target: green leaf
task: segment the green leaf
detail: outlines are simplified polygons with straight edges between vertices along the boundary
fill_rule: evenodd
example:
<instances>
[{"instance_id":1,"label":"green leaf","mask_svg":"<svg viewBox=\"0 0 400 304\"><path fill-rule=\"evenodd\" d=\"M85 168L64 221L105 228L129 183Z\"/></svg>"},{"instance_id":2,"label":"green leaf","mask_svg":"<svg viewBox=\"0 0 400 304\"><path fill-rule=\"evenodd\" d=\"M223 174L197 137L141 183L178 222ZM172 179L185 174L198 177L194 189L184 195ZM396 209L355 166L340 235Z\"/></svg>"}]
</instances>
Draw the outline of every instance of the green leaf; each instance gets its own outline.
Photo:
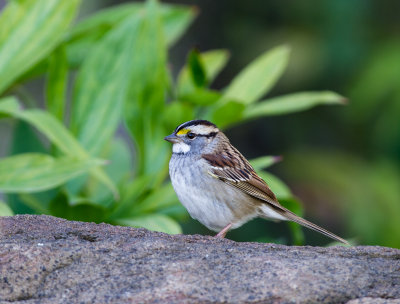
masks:
<instances>
[{"instance_id":1,"label":"green leaf","mask_svg":"<svg viewBox=\"0 0 400 304\"><path fill-rule=\"evenodd\" d=\"M127 4L117 5L103 10L85 19L74 27L71 31L67 40L67 47L69 60L72 66L79 66L87 55L92 53L91 48L111 30L117 26L127 18L135 19L140 18L144 11L144 5L141 3L129 3ZM167 46L171 46L179 39L189 26L197 15L197 11L194 7L164 4L160 5L163 30Z\"/></svg>"},{"instance_id":2,"label":"green leaf","mask_svg":"<svg viewBox=\"0 0 400 304\"><path fill-rule=\"evenodd\" d=\"M110 8L103 9L85 18L76 24L71 30L68 35L67 42L71 43L82 38L92 36L99 36L100 39L102 35L106 33L125 19L130 16L138 14L143 8L143 3L128 3L126 4L122 4L109 7ZM97 35L100 33L101 35Z\"/></svg>"},{"instance_id":3,"label":"green leaf","mask_svg":"<svg viewBox=\"0 0 400 304\"><path fill-rule=\"evenodd\" d=\"M235 101L229 101L222 104L217 104L215 108L213 108L209 118L212 121L221 128L224 128L238 121L242 120L243 114L244 109L245 111L245 106L243 103Z\"/></svg>"},{"instance_id":4,"label":"green leaf","mask_svg":"<svg viewBox=\"0 0 400 304\"><path fill-rule=\"evenodd\" d=\"M35 192L47 190L60 185L71 179L88 171L95 166L104 165L104 161L95 159L79 160L68 158L59 158L57 159L45 154L28 153L9 157L0 160L0 191L5 192Z\"/></svg>"},{"instance_id":5,"label":"green leaf","mask_svg":"<svg viewBox=\"0 0 400 304\"><path fill-rule=\"evenodd\" d=\"M218 50L213 50L201 53L202 60L206 70L208 83L209 82L210 84L221 71L225 66L229 60L230 54L228 50L220 49Z\"/></svg>"},{"instance_id":6,"label":"green leaf","mask_svg":"<svg viewBox=\"0 0 400 304\"><path fill-rule=\"evenodd\" d=\"M159 112L165 101L165 95L168 78L166 70L166 65L167 51L161 23L159 7L156 1L148 1L146 7L145 13L142 18L137 24L137 26L131 29L130 35L134 37L133 45L140 45L140 48L134 47L134 51L130 54L131 66L131 84L129 90L128 102L126 103L127 109L131 109L134 111L125 111L128 122L128 126L132 129L129 120L137 115L143 115L143 113L137 113L135 110L139 108L142 109L146 107L154 111L151 115L161 116Z\"/></svg>"},{"instance_id":7,"label":"green leaf","mask_svg":"<svg viewBox=\"0 0 400 304\"><path fill-rule=\"evenodd\" d=\"M132 30L128 34L134 38L134 46L140 45L141 47L134 47L133 51L130 55L131 73L130 85L127 99L125 103L124 114L127 127L134 140L138 154L138 160L139 166L137 170L139 174L163 171L168 157L168 145L161 140L166 134L164 127L160 122L162 120L168 83L168 75L166 71L166 48L159 16L159 11L157 2L149 1L146 6L146 10L144 16Z\"/></svg>"},{"instance_id":8,"label":"green leaf","mask_svg":"<svg viewBox=\"0 0 400 304\"><path fill-rule=\"evenodd\" d=\"M106 144L114 134L121 120L122 110L123 104L127 95L129 85L133 84L133 80L130 76L133 67L132 62L132 55L137 45L136 41L138 37L142 21L137 18L128 18L118 26L107 34L97 45L90 57L86 59L76 81L71 125L81 144L93 155L98 155L102 150Z\"/></svg>"},{"instance_id":9,"label":"green leaf","mask_svg":"<svg viewBox=\"0 0 400 304\"><path fill-rule=\"evenodd\" d=\"M47 149L39 136L38 132L35 132L34 128L26 122L22 120L17 120L13 132L13 141L11 146L10 155L15 155L25 153L47 153ZM34 194L23 193L15 194L7 194L7 201L10 206L16 214L25 214L34 212L40 214L49 214L47 207L49 202L54 196L55 189L43 192L38 192Z\"/></svg>"},{"instance_id":10,"label":"green leaf","mask_svg":"<svg viewBox=\"0 0 400 304\"><path fill-rule=\"evenodd\" d=\"M145 199L138 204L136 204L132 211L132 214L138 214L154 212L164 208L170 207L174 205L179 204L174 190L171 184L168 183L147 195Z\"/></svg>"},{"instance_id":11,"label":"green leaf","mask_svg":"<svg viewBox=\"0 0 400 304\"><path fill-rule=\"evenodd\" d=\"M284 71L287 65L289 57L289 48L286 46L279 46L263 54L252 62L234 78L226 90L224 96L225 99L230 99L239 100L245 104L251 104L269 92L272 87L273 87Z\"/></svg>"},{"instance_id":12,"label":"green leaf","mask_svg":"<svg viewBox=\"0 0 400 304\"><path fill-rule=\"evenodd\" d=\"M19 1L9 1L0 18L0 93L4 92L16 79L51 52L61 40L71 22L75 17L80 0L72 0L68 1L56 0L49 1L43 0L32 1L28 0L21 0Z\"/></svg>"},{"instance_id":13,"label":"green leaf","mask_svg":"<svg viewBox=\"0 0 400 304\"><path fill-rule=\"evenodd\" d=\"M119 218L128 214L133 214L131 212L140 201L140 198L150 191L153 185L154 179L154 175L143 175L136 177L133 181L122 183L121 186L121 199L116 206L109 217L109 219L113 220Z\"/></svg>"},{"instance_id":14,"label":"green leaf","mask_svg":"<svg viewBox=\"0 0 400 304\"><path fill-rule=\"evenodd\" d=\"M250 163L253 167L255 171L261 170L269 167L278 162L282 160L282 157L280 156L262 156L264 157L260 157L250 160Z\"/></svg>"},{"instance_id":15,"label":"green leaf","mask_svg":"<svg viewBox=\"0 0 400 304\"><path fill-rule=\"evenodd\" d=\"M0 202L0 216L13 216L14 214L12 210L5 202L1 201Z\"/></svg>"},{"instance_id":16,"label":"green leaf","mask_svg":"<svg viewBox=\"0 0 400 304\"><path fill-rule=\"evenodd\" d=\"M211 50L213 51L204 52L200 54L200 58L206 75L207 82L211 83L226 64L229 58L229 52L225 50ZM196 88L191 78L189 70L188 65L185 65L180 72L178 78L178 95L183 96L193 94Z\"/></svg>"},{"instance_id":17,"label":"green leaf","mask_svg":"<svg viewBox=\"0 0 400 304\"><path fill-rule=\"evenodd\" d=\"M66 101L66 95L68 76L68 66L66 54L64 46L60 46L52 55L49 61L47 82L46 87L46 105L49 112L60 121L64 121L64 113Z\"/></svg>"},{"instance_id":18,"label":"green leaf","mask_svg":"<svg viewBox=\"0 0 400 304\"><path fill-rule=\"evenodd\" d=\"M166 179L168 172L168 161L170 157L171 145L164 140L163 139L168 132L165 131L164 126L156 121L152 122L149 120L144 122L143 121L144 129L143 135L144 139L143 150L142 150L145 154L140 156L144 161L140 164L142 169L144 173L148 174L155 174L158 182L162 182Z\"/></svg>"},{"instance_id":19,"label":"green leaf","mask_svg":"<svg viewBox=\"0 0 400 304\"><path fill-rule=\"evenodd\" d=\"M344 97L336 93L328 91L321 92L304 92L291 94L272 98L254 104L246 108L244 112L244 117L248 119L252 119L263 116L279 115L291 113L306 110L320 104L343 104L347 101Z\"/></svg>"},{"instance_id":20,"label":"green leaf","mask_svg":"<svg viewBox=\"0 0 400 304\"><path fill-rule=\"evenodd\" d=\"M277 177L276 176L264 171L260 171L262 172L258 172L259 176L267 183L270 188L274 193L278 199L279 200L287 199L291 199L292 195L290 190L286 184Z\"/></svg>"},{"instance_id":21,"label":"green leaf","mask_svg":"<svg viewBox=\"0 0 400 304\"><path fill-rule=\"evenodd\" d=\"M0 112L25 121L31 124L40 131L67 156L79 159L88 159L89 157L88 153L84 150L80 144L60 122L48 113L43 111L34 109L30 110L23 110L19 104L15 97L7 97L0 100ZM109 188L113 193L115 197L118 197L118 192L114 184L104 172L99 168L95 168L91 170L91 174Z\"/></svg>"},{"instance_id":22,"label":"green leaf","mask_svg":"<svg viewBox=\"0 0 400 304\"><path fill-rule=\"evenodd\" d=\"M186 94L188 95L183 95L179 97L179 100L188 102L192 104L197 105L203 106L215 104L220 99L222 95L217 91L210 90L206 89L198 89L200 88L193 90L192 93Z\"/></svg>"},{"instance_id":23,"label":"green leaf","mask_svg":"<svg viewBox=\"0 0 400 304\"><path fill-rule=\"evenodd\" d=\"M8 115L10 113L19 112L17 111L21 110L20 104L18 102L15 97L11 96L7 96L9 97L1 98L0 101L0 113Z\"/></svg>"},{"instance_id":24,"label":"green leaf","mask_svg":"<svg viewBox=\"0 0 400 304\"><path fill-rule=\"evenodd\" d=\"M113 138L111 143L110 150L107 154L107 158L109 162L105 169L106 173L111 177L113 181L119 182L127 178L131 177L132 171L133 165L134 167L132 152L125 139L121 137L116 137L118 138Z\"/></svg>"},{"instance_id":25,"label":"green leaf","mask_svg":"<svg viewBox=\"0 0 400 304\"><path fill-rule=\"evenodd\" d=\"M87 154L75 139L63 125L55 118L46 112L38 109L23 110L20 106L17 100L13 97L7 97L0 100L0 112L4 113L16 118L21 119L31 124L48 137L50 141L56 145L61 151L67 155L83 158L87 157Z\"/></svg>"},{"instance_id":26,"label":"green leaf","mask_svg":"<svg viewBox=\"0 0 400 304\"><path fill-rule=\"evenodd\" d=\"M163 29L165 40L166 46L170 47L176 43L179 39L185 32L197 16L198 12L197 7L193 6L173 5L167 4L161 4L161 16Z\"/></svg>"},{"instance_id":27,"label":"green leaf","mask_svg":"<svg viewBox=\"0 0 400 304\"><path fill-rule=\"evenodd\" d=\"M164 112L164 120L166 128L166 130L170 130L170 132L175 129L178 124L182 122L187 121L194 119L194 114L193 107L186 103L181 101L174 101L166 105Z\"/></svg>"},{"instance_id":28,"label":"green leaf","mask_svg":"<svg viewBox=\"0 0 400 304\"><path fill-rule=\"evenodd\" d=\"M110 178L117 185L131 177L132 173L133 165L133 160L132 153L129 148L126 142L122 138L116 137L118 138L113 138L111 142L108 146L108 151L104 154L109 162L106 167L105 165L104 171ZM90 199L97 202L105 199L109 199L109 191L100 183L93 181L87 188L88 192L87 194Z\"/></svg>"},{"instance_id":29,"label":"green leaf","mask_svg":"<svg viewBox=\"0 0 400 304\"><path fill-rule=\"evenodd\" d=\"M192 80L196 87L201 88L205 86L207 82L205 69L202 62L201 57L198 50L194 49L189 52L189 53L187 61L188 61L189 70Z\"/></svg>"},{"instance_id":30,"label":"green leaf","mask_svg":"<svg viewBox=\"0 0 400 304\"><path fill-rule=\"evenodd\" d=\"M170 234L181 234L182 230L178 223L169 217L165 215L159 214L151 214L147 215L143 215L135 217L117 220L116 223L117 224L126 226L139 227L145 228L149 230L162 232Z\"/></svg>"}]
</instances>

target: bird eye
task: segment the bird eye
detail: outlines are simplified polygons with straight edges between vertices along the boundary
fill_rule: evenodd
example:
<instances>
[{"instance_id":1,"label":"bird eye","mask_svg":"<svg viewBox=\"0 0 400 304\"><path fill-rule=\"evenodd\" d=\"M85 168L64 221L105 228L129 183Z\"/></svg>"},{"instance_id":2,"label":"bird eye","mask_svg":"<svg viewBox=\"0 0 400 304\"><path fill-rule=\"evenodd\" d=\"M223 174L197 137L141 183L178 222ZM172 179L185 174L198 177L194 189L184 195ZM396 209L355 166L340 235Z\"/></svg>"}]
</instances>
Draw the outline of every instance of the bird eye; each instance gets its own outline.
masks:
<instances>
[{"instance_id":1,"label":"bird eye","mask_svg":"<svg viewBox=\"0 0 400 304\"><path fill-rule=\"evenodd\" d=\"M196 136L197 135L191 132L189 132L188 134L187 132L187 137L190 139L194 139Z\"/></svg>"}]
</instances>

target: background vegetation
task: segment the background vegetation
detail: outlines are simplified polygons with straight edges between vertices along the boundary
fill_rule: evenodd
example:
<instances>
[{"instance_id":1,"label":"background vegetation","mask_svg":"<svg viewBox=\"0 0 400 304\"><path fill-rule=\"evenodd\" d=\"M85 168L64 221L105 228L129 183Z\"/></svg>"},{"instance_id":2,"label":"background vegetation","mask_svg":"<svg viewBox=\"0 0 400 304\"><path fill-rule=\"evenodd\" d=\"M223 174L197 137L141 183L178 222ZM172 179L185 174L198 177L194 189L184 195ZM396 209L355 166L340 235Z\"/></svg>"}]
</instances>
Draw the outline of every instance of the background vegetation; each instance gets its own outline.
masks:
<instances>
[{"instance_id":1,"label":"background vegetation","mask_svg":"<svg viewBox=\"0 0 400 304\"><path fill-rule=\"evenodd\" d=\"M399 247L400 182L399 169L400 138L398 124L399 105L398 66L399 43L395 37L396 25L385 19L386 23L377 28L365 21L377 10L372 2L349 3L344 1L315 2L314 6L293 2L291 6L255 1L251 6L234 1L199 1L200 15L197 7L161 4L154 1L111 5L108 9L88 14L102 1L10 1L0 16L0 90L1 153L8 156L0 160L0 191L4 194L0 209L3 215L18 213L44 213L74 219L144 227L172 233L208 232L189 218L178 202L167 178L167 165L171 147L161 139L178 124L192 118L208 118L225 129L235 145L249 157L259 157L252 162L257 169L265 169L276 162L277 158L262 155L283 155L285 160L270 169L276 174L262 173L283 204L300 214L303 210L298 198L302 198L308 218L346 237L355 238L355 242ZM298 226L256 220L229 234L233 239L303 243L303 235ZM334 89L351 99L347 107L323 107L301 114L277 116L308 109L318 104L341 104L344 100L341 96L325 89ZM330 241L307 231L307 243L323 244ZM386 33L379 40L373 32ZM289 186L275 176L282 176Z\"/></svg>"}]
</instances>

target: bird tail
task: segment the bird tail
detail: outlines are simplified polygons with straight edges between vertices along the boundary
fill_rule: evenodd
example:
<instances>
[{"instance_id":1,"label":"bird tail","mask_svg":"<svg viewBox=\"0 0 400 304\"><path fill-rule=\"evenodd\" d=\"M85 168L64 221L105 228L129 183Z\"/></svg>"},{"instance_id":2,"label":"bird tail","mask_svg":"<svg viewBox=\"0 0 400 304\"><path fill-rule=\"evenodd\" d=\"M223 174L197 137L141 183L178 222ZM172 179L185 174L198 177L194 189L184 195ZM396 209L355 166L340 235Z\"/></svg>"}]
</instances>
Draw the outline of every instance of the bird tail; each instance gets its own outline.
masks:
<instances>
[{"instance_id":1,"label":"bird tail","mask_svg":"<svg viewBox=\"0 0 400 304\"><path fill-rule=\"evenodd\" d=\"M289 210L281 206L270 205L273 209L283 217L288 220L295 222L303 226L318 232L337 241L345 244L350 245L347 241L331 232L319 226L300 217L295 214Z\"/></svg>"},{"instance_id":2,"label":"bird tail","mask_svg":"<svg viewBox=\"0 0 400 304\"><path fill-rule=\"evenodd\" d=\"M282 214L290 220L310 229L311 229L327 236L335 240L345 244L350 245L347 241L331 232L319 226L300 217L289 211L284 214Z\"/></svg>"}]
</instances>

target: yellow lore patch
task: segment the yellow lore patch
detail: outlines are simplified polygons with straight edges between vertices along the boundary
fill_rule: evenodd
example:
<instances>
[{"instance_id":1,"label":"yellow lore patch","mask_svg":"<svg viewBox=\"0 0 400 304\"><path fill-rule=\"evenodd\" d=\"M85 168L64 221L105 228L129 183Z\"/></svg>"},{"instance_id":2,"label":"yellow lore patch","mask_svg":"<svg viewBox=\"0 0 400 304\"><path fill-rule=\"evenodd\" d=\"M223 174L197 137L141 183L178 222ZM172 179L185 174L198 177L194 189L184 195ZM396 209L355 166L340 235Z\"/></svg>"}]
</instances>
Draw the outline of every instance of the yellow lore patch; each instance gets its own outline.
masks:
<instances>
[{"instance_id":1,"label":"yellow lore patch","mask_svg":"<svg viewBox=\"0 0 400 304\"><path fill-rule=\"evenodd\" d=\"M177 134L178 135L184 135L190 132L190 130L188 129L182 129L178 131Z\"/></svg>"}]
</instances>

